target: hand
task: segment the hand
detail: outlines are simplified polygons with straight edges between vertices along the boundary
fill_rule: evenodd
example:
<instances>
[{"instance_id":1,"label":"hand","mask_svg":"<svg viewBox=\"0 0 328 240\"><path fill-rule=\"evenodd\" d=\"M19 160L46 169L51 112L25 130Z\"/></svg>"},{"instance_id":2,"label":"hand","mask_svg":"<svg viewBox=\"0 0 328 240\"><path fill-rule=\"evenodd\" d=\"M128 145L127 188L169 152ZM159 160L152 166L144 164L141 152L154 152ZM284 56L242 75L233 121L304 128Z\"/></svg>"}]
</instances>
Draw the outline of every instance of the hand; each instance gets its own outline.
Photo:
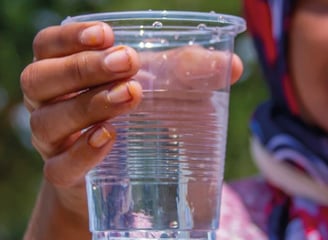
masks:
<instances>
[{"instance_id":1,"label":"hand","mask_svg":"<svg viewBox=\"0 0 328 240\"><path fill-rule=\"evenodd\" d=\"M51 207L50 203L47 208L60 208L64 212L68 212L84 224L88 220L87 213L84 180L85 173L99 162L110 150L115 138L115 132L106 120L130 110L138 104L141 98L141 88L138 83L129 79L139 70L139 59L137 54L132 48L121 46L113 46L113 33L107 24L91 22L51 27L44 30L37 34L34 41L34 51L35 61L24 69L21 76L21 83L25 104L31 114L32 143L44 159L44 175L46 179L42 189L40 198L48 202L50 197L56 200ZM50 239L44 235L42 239ZM37 226L39 232L42 226ZM59 237L53 239L64 239ZM42 206L42 202L38 204Z\"/></svg>"},{"instance_id":2,"label":"hand","mask_svg":"<svg viewBox=\"0 0 328 240\"><path fill-rule=\"evenodd\" d=\"M79 234L79 239L90 238L87 225L88 220L84 180L86 172L99 163L110 150L115 139L115 131L107 120L135 108L141 100L142 90L139 82L130 80L138 71L142 64L137 53L133 49L126 46L113 46L114 36L110 27L104 23L94 22L74 23L62 26L55 26L42 30L35 38L33 46L35 61L25 68L21 75L21 85L24 96L24 101L31 114L32 142L44 160L44 172L45 180L28 230L24 239L51 239L75 239ZM232 70L233 82L240 76L242 68L240 60L234 56ZM180 57L188 56L181 50ZM70 216L68 221L63 216Z\"/></svg>"}]
</instances>

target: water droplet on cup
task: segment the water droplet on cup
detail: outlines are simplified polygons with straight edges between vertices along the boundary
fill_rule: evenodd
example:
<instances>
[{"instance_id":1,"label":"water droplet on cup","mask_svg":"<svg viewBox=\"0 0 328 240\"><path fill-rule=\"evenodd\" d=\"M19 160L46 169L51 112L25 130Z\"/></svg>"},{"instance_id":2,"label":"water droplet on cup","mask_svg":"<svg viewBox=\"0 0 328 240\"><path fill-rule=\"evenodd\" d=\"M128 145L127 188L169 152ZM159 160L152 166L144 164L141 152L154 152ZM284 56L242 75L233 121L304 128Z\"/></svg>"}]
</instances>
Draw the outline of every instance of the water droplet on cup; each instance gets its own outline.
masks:
<instances>
[{"instance_id":1,"label":"water droplet on cup","mask_svg":"<svg viewBox=\"0 0 328 240\"><path fill-rule=\"evenodd\" d=\"M207 28L206 24L200 24L196 27L200 30L205 30Z\"/></svg>"},{"instance_id":2,"label":"water droplet on cup","mask_svg":"<svg viewBox=\"0 0 328 240\"><path fill-rule=\"evenodd\" d=\"M156 21L151 25L155 28L162 28L163 26L163 24L161 22L157 21Z\"/></svg>"},{"instance_id":3,"label":"water droplet on cup","mask_svg":"<svg viewBox=\"0 0 328 240\"><path fill-rule=\"evenodd\" d=\"M225 20L224 16L219 16L218 19L220 21L224 21Z\"/></svg>"}]
</instances>

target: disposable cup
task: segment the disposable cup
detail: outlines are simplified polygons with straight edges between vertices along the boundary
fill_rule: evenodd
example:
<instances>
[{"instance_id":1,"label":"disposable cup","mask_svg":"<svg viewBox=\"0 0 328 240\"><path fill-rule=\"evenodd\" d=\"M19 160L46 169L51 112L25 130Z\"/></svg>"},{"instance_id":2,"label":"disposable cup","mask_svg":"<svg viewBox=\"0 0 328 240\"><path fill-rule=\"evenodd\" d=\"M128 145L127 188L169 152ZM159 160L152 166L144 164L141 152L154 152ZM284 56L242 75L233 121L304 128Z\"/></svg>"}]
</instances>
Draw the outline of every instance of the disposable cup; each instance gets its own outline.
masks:
<instances>
[{"instance_id":1,"label":"disposable cup","mask_svg":"<svg viewBox=\"0 0 328 240\"><path fill-rule=\"evenodd\" d=\"M141 66L139 71L133 78L143 86L143 99L137 109L128 114L122 115L110 120L117 130L116 143L105 159L87 174L86 179L91 232L94 240L121 239L215 239L215 233L219 226L220 202L224 168L232 58L235 38L237 34L245 30L245 21L239 17L214 13L170 11L137 11L135 12L115 12L91 14L67 18L63 23L91 21L102 21L110 25L114 31L115 45L127 45L135 49L140 56Z\"/></svg>"}]
</instances>

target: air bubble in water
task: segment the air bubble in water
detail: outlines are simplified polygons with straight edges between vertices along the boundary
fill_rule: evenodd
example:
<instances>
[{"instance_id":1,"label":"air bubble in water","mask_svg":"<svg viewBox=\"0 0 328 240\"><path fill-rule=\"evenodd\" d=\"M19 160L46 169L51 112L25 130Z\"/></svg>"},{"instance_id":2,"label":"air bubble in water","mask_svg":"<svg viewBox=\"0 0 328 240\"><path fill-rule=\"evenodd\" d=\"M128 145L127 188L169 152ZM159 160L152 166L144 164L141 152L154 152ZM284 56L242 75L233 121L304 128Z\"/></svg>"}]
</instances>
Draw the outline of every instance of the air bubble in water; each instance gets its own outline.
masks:
<instances>
[{"instance_id":1,"label":"air bubble in water","mask_svg":"<svg viewBox=\"0 0 328 240\"><path fill-rule=\"evenodd\" d=\"M195 44L195 38L193 38L189 40L188 45L190 45L190 46Z\"/></svg>"},{"instance_id":2,"label":"air bubble in water","mask_svg":"<svg viewBox=\"0 0 328 240\"><path fill-rule=\"evenodd\" d=\"M151 25L155 28L162 28L163 26L163 24L161 22L157 21L156 21Z\"/></svg>"},{"instance_id":3,"label":"air bubble in water","mask_svg":"<svg viewBox=\"0 0 328 240\"><path fill-rule=\"evenodd\" d=\"M173 221L169 223L169 227L172 228L178 228L178 226L179 226L177 221Z\"/></svg>"}]
</instances>

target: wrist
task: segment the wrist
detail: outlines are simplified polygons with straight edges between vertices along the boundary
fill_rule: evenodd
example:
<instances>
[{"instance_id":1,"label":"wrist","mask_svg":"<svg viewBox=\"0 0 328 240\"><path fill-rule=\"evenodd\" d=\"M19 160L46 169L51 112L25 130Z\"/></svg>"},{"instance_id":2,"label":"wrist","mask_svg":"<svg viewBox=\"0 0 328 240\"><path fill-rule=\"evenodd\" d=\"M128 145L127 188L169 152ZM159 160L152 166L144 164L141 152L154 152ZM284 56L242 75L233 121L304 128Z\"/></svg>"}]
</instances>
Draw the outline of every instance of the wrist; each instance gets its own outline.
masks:
<instances>
[{"instance_id":1,"label":"wrist","mask_svg":"<svg viewBox=\"0 0 328 240\"><path fill-rule=\"evenodd\" d=\"M88 228L88 219L85 214L71 209L67 205L63 204L60 194L52 185L45 181L44 180L41 189L27 230L23 240L59 240L57 239L66 240L78 239L85 240L91 240L91 235Z\"/></svg>"}]
</instances>

